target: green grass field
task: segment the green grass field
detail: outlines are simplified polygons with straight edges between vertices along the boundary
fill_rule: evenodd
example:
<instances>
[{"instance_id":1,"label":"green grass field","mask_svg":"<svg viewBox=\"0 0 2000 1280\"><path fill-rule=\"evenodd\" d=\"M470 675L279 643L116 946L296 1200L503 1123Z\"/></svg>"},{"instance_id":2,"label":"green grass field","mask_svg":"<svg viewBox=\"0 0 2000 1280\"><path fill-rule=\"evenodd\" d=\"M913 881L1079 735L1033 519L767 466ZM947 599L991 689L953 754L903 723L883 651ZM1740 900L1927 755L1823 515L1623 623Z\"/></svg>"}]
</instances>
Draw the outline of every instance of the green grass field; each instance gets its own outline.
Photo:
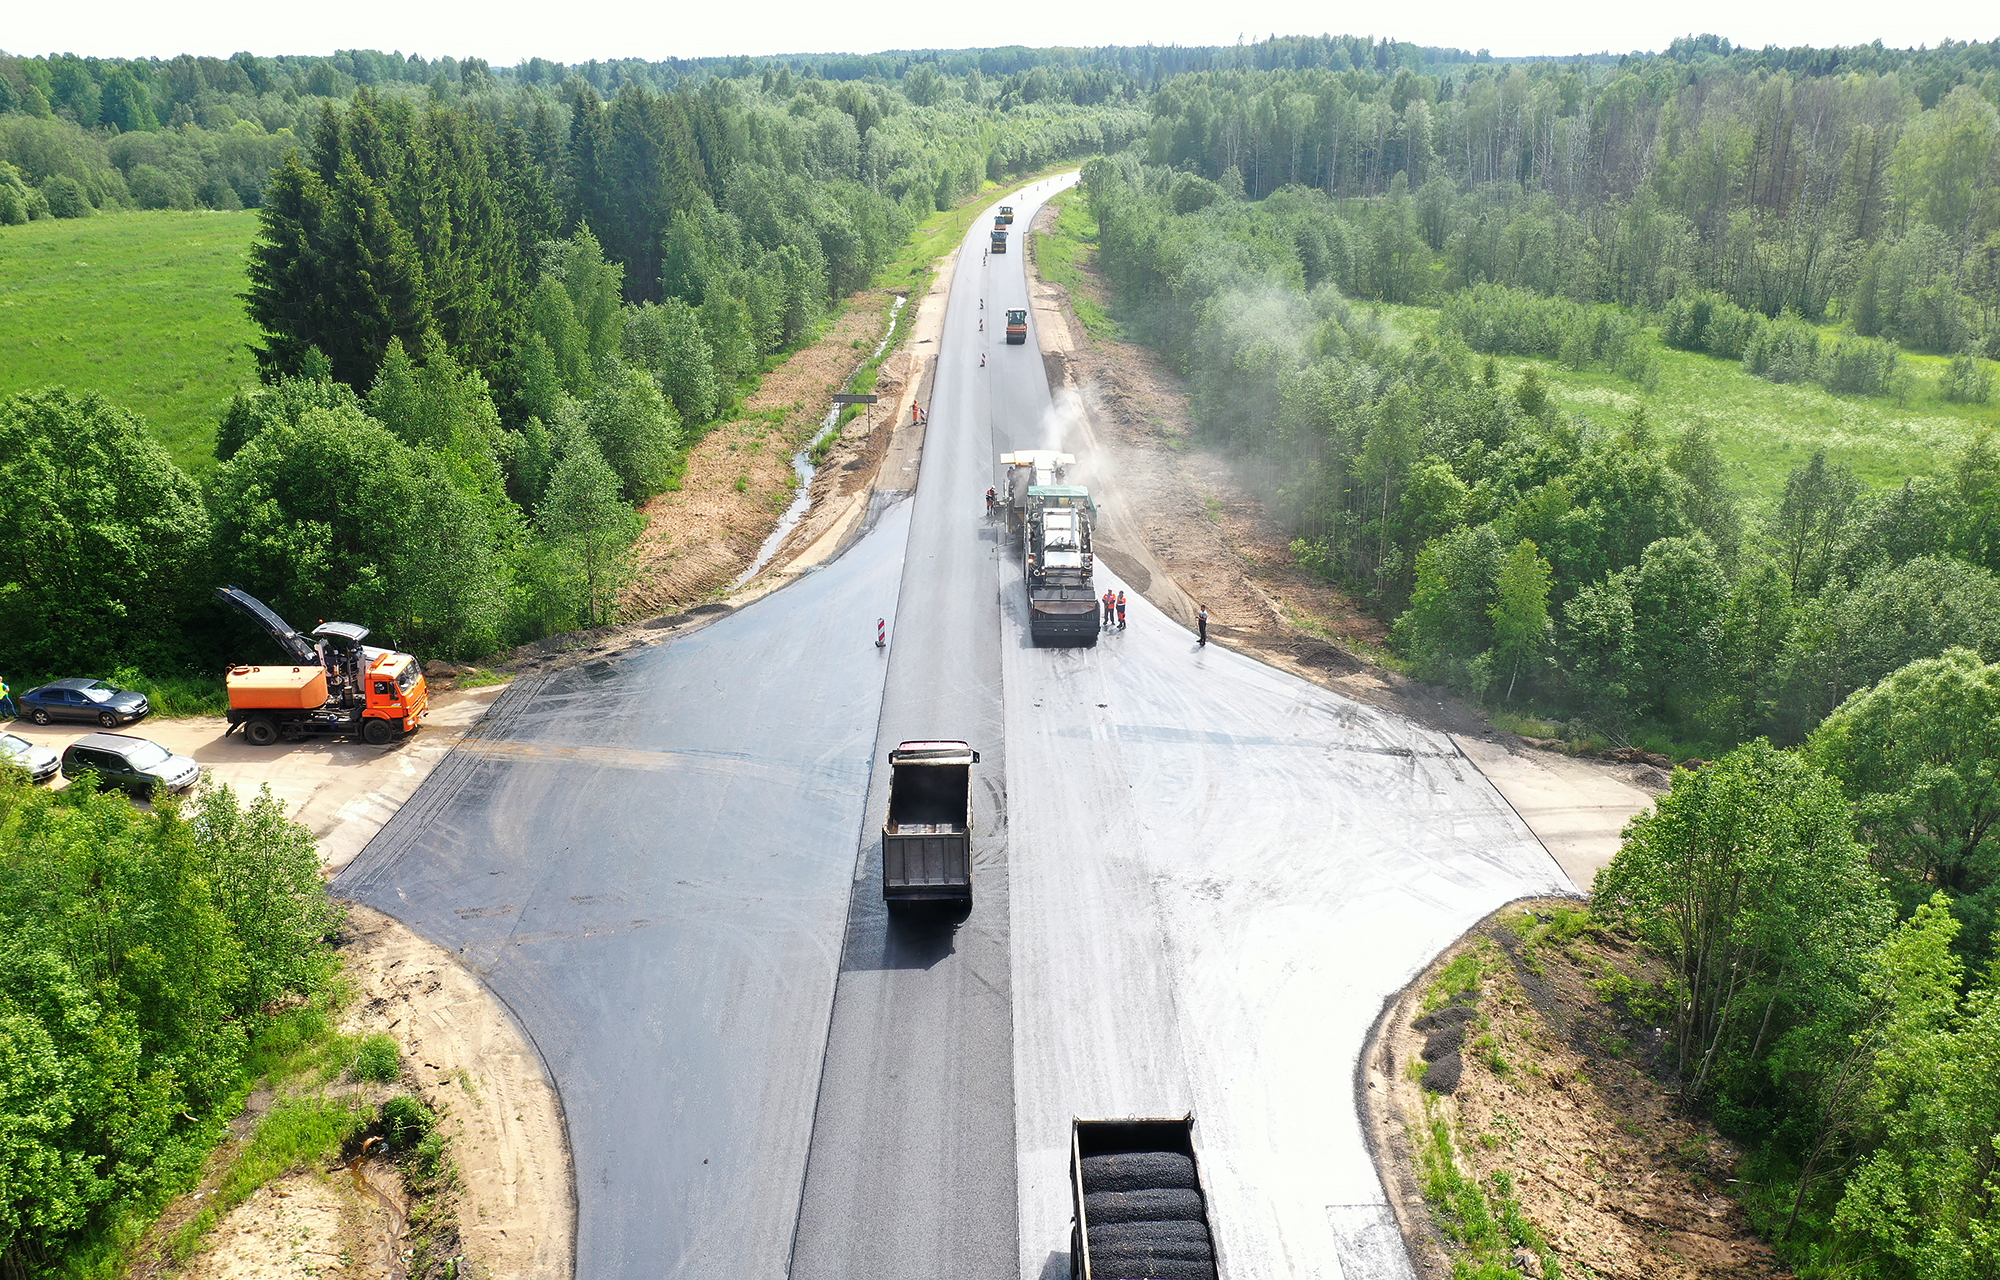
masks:
<instances>
[{"instance_id":1,"label":"green grass field","mask_svg":"<svg viewBox=\"0 0 2000 1280\"><path fill-rule=\"evenodd\" d=\"M1095 298L1095 291L1087 287L1081 270L1095 263L1100 229L1088 201L1075 186L1050 198L1060 211L1051 232L1036 234L1035 263L1040 276L1067 289L1073 310L1093 339L1124 340L1123 328Z\"/></svg>"},{"instance_id":2,"label":"green grass field","mask_svg":"<svg viewBox=\"0 0 2000 1280\"><path fill-rule=\"evenodd\" d=\"M254 212L127 212L76 220L47 220L0 228L0 395L56 384L93 392L144 417L181 466L195 472L209 467L216 421L238 384L255 380L255 361L247 347L257 336L237 295L244 290L245 257L257 224Z\"/></svg>"},{"instance_id":3,"label":"green grass field","mask_svg":"<svg viewBox=\"0 0 2000 1280\"><path fill-rule=\"evenodd\" d=\"M1872 487L1898 486L1906 477L1937 472L1978 430L2000 426L2000 403L1973 405L1950 404L1938 398L1937 381L1947 362L1944 357L1903 352L1900 367L1913 375L1914 391L1901 406L1892 398L1836 395L1809 384L1775 384L1747 373L1739 363L1664 347L1654 342L1660 376L1651 391L1605 370L1569 370L1551 360L1499 357L1499 365L1513 379L1532 363L1541 370L1554 398L1564 408L1610 428L1617 425L1642 403L1657 429L1674 432L1703 417L1710 423L1735 485L1754 507L1776 503L1788 473L1820 449ZM1435 328L1436 308L1355 303L1358 314L1378 313L1392 333L1404 339Z\"/></svg>"}]
</instances>

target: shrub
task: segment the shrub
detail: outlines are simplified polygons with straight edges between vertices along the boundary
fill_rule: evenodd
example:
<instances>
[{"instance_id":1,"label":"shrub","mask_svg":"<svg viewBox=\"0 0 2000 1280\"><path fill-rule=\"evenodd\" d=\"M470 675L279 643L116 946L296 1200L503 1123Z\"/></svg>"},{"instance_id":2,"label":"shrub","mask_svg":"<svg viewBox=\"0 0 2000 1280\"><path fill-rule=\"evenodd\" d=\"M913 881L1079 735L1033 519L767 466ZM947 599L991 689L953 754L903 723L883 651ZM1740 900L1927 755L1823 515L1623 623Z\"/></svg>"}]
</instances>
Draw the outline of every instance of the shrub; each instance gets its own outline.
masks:
<instances>
[{"instance_id":1,"label":"shrub","mask_svg":"<svg viewBox=\"0 0 2000 1280\"><path fill-rule=\"evenodd\" d=\"M430 1134L435 1124L435 1115L421 1099L412 1094L399 1094L384 1101L381 1107L381 1120L389 1145L396 1150L407 1150L414 1147Z\"/></svg>"},{"instance_id":2,"label":"shrub","mask_svg":"<svg viewBox=\"0 0 2000 1280\"><path fill-rule=\"evenodd\" d=\"M1990 401L1994 380L1992 370L1973 353L1965 352L1953 357L1940 379L1940 393L1943 399L1950 403L1984 404Z\"/></svg>"},{"instance_id":3,"label":"shrub","mask_svg":"<svg viewBox=\"0 0 2000 1280\"><path fill-rule=\"evenodd\" d=\"M356 1052L350 1073L355 1080L385 1083L395 1080L400 1073L400 1054L396 1042L388 1034L376 1033L365 1038Z\"/></svg>"},{"instance_id":4,"label":"shrub","mask_svg":"<svg viewBox=\"0 0 2000 1280\"><path fill-rule=\"evenodd\" d=\"M82 185L68 175L56 174L47 179L40 187L52 216L58 218L80 218L90 216L94 210Z\"/></svg>"},{"instance_id":5,"label":"shrub","mask_svg":"<svg viewBox=\"0 0 2000 1280\"><path fill-rule=\"evenodd\" d=\"M1850 335L1824 349L1818 380L1831 392L1847 394L1879 395L1888 390L1898 362L1897 348L1893 343Z\"/></svg>"},{"instance_id":6,"label":"shrub","mask_svg":"<svg viewBox=\"0 0 2000 1280\"><path fill-rule=\"evenodd\" d=\"M1742 360L1748 372L1770 381L1784 383L1813 381L1819 370L1819 335L1817 330L1790 312L1761 329L1745 348Z\"/></svg>"}]
</instances>

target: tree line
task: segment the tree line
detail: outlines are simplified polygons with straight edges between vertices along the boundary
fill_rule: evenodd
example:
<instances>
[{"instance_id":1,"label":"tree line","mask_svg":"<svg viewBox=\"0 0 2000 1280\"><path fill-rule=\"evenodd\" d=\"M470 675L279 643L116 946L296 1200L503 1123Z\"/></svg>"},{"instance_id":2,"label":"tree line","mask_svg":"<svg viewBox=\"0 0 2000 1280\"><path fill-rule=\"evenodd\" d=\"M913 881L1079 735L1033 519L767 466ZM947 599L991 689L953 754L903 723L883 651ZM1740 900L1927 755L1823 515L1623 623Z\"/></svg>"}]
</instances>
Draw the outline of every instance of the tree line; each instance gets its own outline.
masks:
<instances>
[{"instance_id":1,"label":"tree line","mask_svg":"<svg viewBox=\"0 0 2000 1280\"><path fill-rule=\"evenodd\" d=\"M1536 371L1508 380L1470 347L1606 364L1644 379L1648 345L1629 312L1488 285L1446 299L1438 337L1402 342L1351 308L1334 281L1311 268L1312 202L1279 194L1261 202L1186 200L1192 175L1144 166L1130 154L1086 165L1085 187L1098 220L1103 263L1138 330L1186 371L1195 416L1208 437L1268 474L1301 556L1395 621L1392 639L1417 674L1492 698L1528 702L1618 735L1656 725L1679 737L1731 743L1762 734L1793 743L1853 691L1955 642L2000 659L2000 557L1991 531L2000 517L2000 451L1990 437L1975 438L1934 475L1871 495L1844 469L1817 456L1795 469L1774 512L1749 513L1729 486L1710 430L1662 433L1639 411L1615 432L1582 425L1557 410ZM1831 354L1781 350L1786 324L1746 316L1745 356L1765 360L1764 376L1864 377L1868 339L1841 339ZM1719 332L1727 315L1711 306L1706 329Z\"/></svg>"},{"instance_id":2,"label":"tree line","mask_svg":"<svg viewBox=\"0 0 2000 1280\"><path fill-rule=\"evenodd\" d=\"M1628 1016L1663 1029L1652 1063L1686 1110L1704 1112L1748 1148L1736 1193L1767 1240L1802 1274L1929 1280L1978 1280L1996 1275L2000 1150L2000 967L1994 964L1995 851L1988 835L2000 801L1991 765L2000 746L2000 667L1961 647L1911 663L1845 700L1795 753L1759 740L1675 779L1673 789L1628 827L1623 847L1597 879L1592 911L1640 940L1668 966L1664 981L1610 992Z\"/></svg>"},{"instance_id":3,"label":"tree line","mask_svg":"<svg viewBox=\"0 0 2000 1280\"><path fill-rule=\"evenodd\" d=\"M1491 282L1573 299L1661 309L1679 295L1706 290L1773 319L1789 310L1809 320L1842 319L1860 333L1946 353L1975 348L2000 357L2000 50L1988 45L1950 45L1904 58L1756 59L1714 54L1625 59L1615 67L1576 62L1410 69L1242 71L1181 76L1148 99L1153 121L1144 158L1255 201L1290 189L1324 196L1318 263L1350 295L1404 302Z\"/></svg>"},{"instance_id":4,"label":"tree line","mask_svg":"<svg viewBox=\"0 0 2000 1280\"><path fill-rule=\"evenodd\" d=\"M256 351L264 382L220 408L215 469L197 484L148 439L143 423L98 397L50 389L0 403L0 555L8 560L0 638L29 670L136 668L155 674L204 670L241 651L240 628L205 599L210 586L234 581L294 618L349 617L419 654L462 658L614 618L640 522L632 506L674 484L687 449L733 405L767 361L812 340L838 302L863 287L919 220L998 174L1136 138L1144 118L1130 107L1049 103L999 112L955 93L922 107L892 87L777 75L764 82L712 79L665 94L627 82L607 101L576 76L555 96L483 85L456 95L359 87L345 104L322 101L262 183L245 302L265 337Z\"/></svg>"}]
</instances>

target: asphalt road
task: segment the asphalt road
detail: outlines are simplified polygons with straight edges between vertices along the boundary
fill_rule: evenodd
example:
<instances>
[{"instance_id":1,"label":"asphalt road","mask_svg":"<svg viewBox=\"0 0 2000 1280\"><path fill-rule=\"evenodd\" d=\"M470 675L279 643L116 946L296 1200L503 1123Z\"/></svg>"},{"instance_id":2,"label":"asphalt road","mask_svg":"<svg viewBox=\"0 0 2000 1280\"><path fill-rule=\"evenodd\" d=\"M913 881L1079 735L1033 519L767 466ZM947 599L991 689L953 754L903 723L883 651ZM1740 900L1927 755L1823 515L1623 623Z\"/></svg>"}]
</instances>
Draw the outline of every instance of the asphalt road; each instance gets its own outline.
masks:
<instances>
[{"instance_id":1,"label":"asphalt road","mask_svg":"<svg viewBox=\"0 0 2000 1280\"><path fill-rule=\"evenodd\" d=\"M545 1060L561 1097L575 1166L578 1277L781 1277L790 1251L887 661L873 643L875 618L893 613L909 504L892 508L849 555L758 604L666 645L515 686L336 882L334 890L389 913L471 963L515 1015Z\"/></svg>"},{"instance_id":2,"label":"asphalt road","mask_svg":"<svg viewBox=\"0 0 2000 1280\"><path fill-rule=\"evenodd\" d=\"M1385 999L1471 923L1510 897L1568 889L1562 873L1452 742L1195 639L1128 591L1131 627L1091 649L1036 649L1028 642L1018 563L980 518L1001 450L1063 445L1065 414L1052 404L1037 346L1003 344L1003 309L1027 304L1018 243L1052 184L1015 195L1014 253L985 258L986 227L968 233L947 309L918 489L836 562L697 634L618 662L514 690L337 883L475 963L542 1051L563 1098L577 1168L579 1276L901 1277L1048 1280L1067 1274L1066 1130L1071 1117L1194 1114L1224 1277L1397 1280L1410 1275L1355 1117L1352 1075L1362 1039ZM983 753L975 772L975 903L964 917L886 917L877 878L888 751L898 740L963 737ZM875 616L893 618L887 654L871 646Z\"/></svg>"}]
</instances>

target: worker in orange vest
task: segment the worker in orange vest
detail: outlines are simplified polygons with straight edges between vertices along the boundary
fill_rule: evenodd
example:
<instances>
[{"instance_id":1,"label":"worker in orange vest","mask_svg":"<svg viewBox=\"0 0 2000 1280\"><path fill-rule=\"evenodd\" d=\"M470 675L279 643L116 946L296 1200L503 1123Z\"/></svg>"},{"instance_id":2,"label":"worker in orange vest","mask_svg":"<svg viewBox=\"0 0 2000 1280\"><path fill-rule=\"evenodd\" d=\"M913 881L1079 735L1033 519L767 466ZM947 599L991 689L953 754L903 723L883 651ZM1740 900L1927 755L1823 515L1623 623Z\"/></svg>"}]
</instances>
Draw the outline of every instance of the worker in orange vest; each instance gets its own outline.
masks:
<instances>
[{"instance_id":1,"label":"worker in orange vest","mask_svg":"<svg viewBox=\"0 0 2000 1280\"><path fill-rule=\"evenodd\" d=\"M1116 612L1118 629L1126 629L1126 595L1121 589L1116 595Z\"/></svg>"},{"instance_id":2,"label":"worker in orange vest","mask_svg":"<svg viewBox=\"0 0 2000 1280\"><path fill-rule=\"evenodd\" d=\"M1102 598L1103 610L1103 616L1102 629L1109 629L1113 626L1115 618L1115 597L1108 587Z\"/></svg>"}]
</instances>

